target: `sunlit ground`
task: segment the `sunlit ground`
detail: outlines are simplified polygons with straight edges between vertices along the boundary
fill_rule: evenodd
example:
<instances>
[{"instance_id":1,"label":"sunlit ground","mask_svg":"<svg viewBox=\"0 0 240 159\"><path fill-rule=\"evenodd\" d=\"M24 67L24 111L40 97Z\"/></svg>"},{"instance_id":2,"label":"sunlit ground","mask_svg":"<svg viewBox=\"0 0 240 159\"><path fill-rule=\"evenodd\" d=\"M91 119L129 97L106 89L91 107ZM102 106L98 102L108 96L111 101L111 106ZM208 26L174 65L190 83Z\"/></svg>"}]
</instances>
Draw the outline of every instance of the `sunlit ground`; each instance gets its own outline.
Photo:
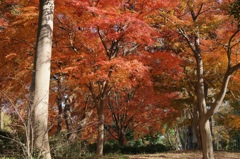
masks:
<instances>
[{"instance_id":1,"label":"sunlit ground","mask_svg":"<svg viewBox=\"0 0 240 159\"><path fill-rule=\"evenodd\" d=\"M159 159L202 159L202 155L200 151L172 151L170 152L154 154L145 154L133 155L129 155L129 158L132 159L145 159L147 158L156 159L154 158ZM214 152L215 159L240 159L240 152L232 152L220 151L216 151L218 152Z\"/></svg>"}]
</instances>

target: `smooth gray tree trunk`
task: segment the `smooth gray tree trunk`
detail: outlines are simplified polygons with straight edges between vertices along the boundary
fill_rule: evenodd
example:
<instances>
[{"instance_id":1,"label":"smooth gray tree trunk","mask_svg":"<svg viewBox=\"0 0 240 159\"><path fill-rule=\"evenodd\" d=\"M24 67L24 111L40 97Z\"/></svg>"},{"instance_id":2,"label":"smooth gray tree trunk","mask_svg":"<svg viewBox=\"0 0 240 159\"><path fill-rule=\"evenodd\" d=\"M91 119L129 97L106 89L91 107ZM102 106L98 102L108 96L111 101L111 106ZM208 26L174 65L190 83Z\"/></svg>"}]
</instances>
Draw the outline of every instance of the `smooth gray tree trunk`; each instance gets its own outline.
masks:
<instances>
[{"instance_id":1,"label":"smooth gray tree trunk","mask_svg":"<svg viewBox=\"0 0 240 159\"><path fill-rule=\"evenodd\" d=\"M39 11L38 30L36 42L36 47L34 61L34 67L32 81L30 90L32 95L32 100L30 105L32 121L31 125L33 144L34 153L47 159L51 159L49 144L48 135L48 110L49 96L50 74L50 70L52 47L53 21L54 5L54 0L39 0Z\"/></svg>"}]
</instances>

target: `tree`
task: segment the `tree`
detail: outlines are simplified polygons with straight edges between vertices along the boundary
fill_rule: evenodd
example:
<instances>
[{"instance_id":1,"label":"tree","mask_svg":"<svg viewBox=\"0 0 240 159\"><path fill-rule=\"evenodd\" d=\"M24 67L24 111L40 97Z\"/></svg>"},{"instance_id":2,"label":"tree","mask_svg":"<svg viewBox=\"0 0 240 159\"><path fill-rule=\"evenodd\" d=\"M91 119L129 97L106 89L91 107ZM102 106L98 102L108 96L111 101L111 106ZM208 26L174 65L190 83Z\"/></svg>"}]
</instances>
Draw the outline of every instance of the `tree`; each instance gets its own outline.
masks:
<instances>
[{"instance_id":1,"label":"tree","mask_svg":"<svg viewBox=\"0 0 240 159\"><path fill-rule=\"evenodd\" d=\"M118 89L122 89L125 87L131 87L137 83L136 81L140 78L144 78L143 75L147 73L147 68L137 59L129 58L124 57L134 52L138 45L143 43L143 37L147 37L146 41L150 39L149 33L153 30L147 26L145 22L137 18L135 14L131 13L128 9L124 9L125 6L120 2L116 1L94 1L94 3L90 3L87 7L84 3L79 5L86 7L89 11L82 17L86 22L86 16L88 21L79 27L91 41L88 44L94 54L88 54L86 60L81 60L83 65L86 69L81 70L83 77L81 81L88 88L98 116L98 127L97 150L98 155L103 155L104 131L104 119L105 121L104 111L106 103L106 98L110 92L117 88ZM141 34L136 34L136 29L143 30L148 30L150 31L147 35ZM119 88L116 87L118 84Z\"/></svg>"},{"instance_id":2,"label":"tree","mask_svg":"<svg viewBox=\"0 0 240 159\"><path fill-rule=\"evenodd\" d=\"M38 31L36 43L36 47L34 61L34 66L32 80L31 88L30 89L32 97L32 100L30 104L30 111L32 119L32 123L29 123L31 127L33 138L34 151L35 153L39 152L39 155L45 158L49 159L51 158L48 137L48 106L49 96L50 74L50 70L52 47L53 23L54 0L39 0L39 10Z\"/></svg>"},{"instance_id":3,"label":"tree","mask_svg":"<svg viewBox=\"0 0 240 159\"><path fill-rule=\"evenodd\" d=\"M178 40L186 43L184 50L186 58L190 57L188 53L192 53L192 56L195 60L196 75L195 77L197 82L196 86L197 108L199 111L199 125L201 137L203 159L214 159L213 152L212 138L209 120L218 110L221 105L226 94L229 81L234 73L240 68L240 65L237 61L237 57L239 45L239 41L235 40L239 37L239 28L236 21L229 17L226 5L227 2L214 2L205 0L207 1L182 1L178 3L178 7L172 12L166 15L166 11L160 13L166 23L164 26L168 25L168 27L173 29L172 35L175 40L178 32L178 34L182 37ZM206 71L204 65L204 56L208 56L208 52L220 54L225 57L226 62L225 69L225 73L221 76L222 84L217 88L218 90L215 96L215 100L211 103L209 109L206 100L208 93L205 89L206 85ZM223 31L225 32L223 36Z\"/></svg>"},{"instance_id":4,"label":"tree","mask_svg":"<svg viewBox=\"0 0 240 159\"><path fill-rule=\"evenodd\" d=\"M172 54L162 54L160 53L155 56L151 55L150 51L146 51L146 46L153 44L156 39L157 32L153 29L149 27L145 21L145 15L141 12L148 12L151 8L144 9L145 1L140 1L137 3L130 1L124 3L120 1L102 1L89 1L74 2L73 4L79 8L75 13L79 15L74 21L85 21L77 25L77 22L72 23L72 26L68 24L64 24L65 16L67 20L73 16L63 14L58 17L62 29L66 31L66 34L69 38L69 48L73 50L68 52L68 55L74 55L77 59L68 56L71 65L62 70L66 72L71 73L71 77L75 83L79 83L79 87L91 96L91 100L98 115L98 143L97 154L102 155L103 151L102 151L104 140L104 111L107 104L106 99L116 92L118 93L125 89L131 89L138 86L139 79L149 81L148 68L147 66L151 61L155 63L151 69L152 71L155 66L159 68L158 72L168 71L167 69L171 68L172 63L170 62L166 64L170 68L163 67L159 67L165 65L161 63L164 58L172 59L172 62L176 59ZM67 60L62 58L60 63L67 63L62 61ZM157 3L150 3L150 6L154 6ZM58 44L64 42L58 40ZM177 72L177 70L172 69L173 72ZM142 60L148 58L152 60ZM160 2L156 5L162 5ZM81 34L83 38L79 37ZM156 57L160 59L153 59Z\"/></svg>"}]
</instances>

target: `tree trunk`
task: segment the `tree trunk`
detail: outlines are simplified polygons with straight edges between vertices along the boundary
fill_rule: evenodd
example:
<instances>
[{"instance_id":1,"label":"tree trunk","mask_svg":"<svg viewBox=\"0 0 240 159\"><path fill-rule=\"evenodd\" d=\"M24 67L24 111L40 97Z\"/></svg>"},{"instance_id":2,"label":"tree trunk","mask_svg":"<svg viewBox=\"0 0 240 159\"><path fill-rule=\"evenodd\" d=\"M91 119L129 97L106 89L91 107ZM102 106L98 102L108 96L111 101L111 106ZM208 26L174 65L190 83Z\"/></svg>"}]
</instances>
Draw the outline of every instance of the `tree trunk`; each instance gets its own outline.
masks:
<instances>
[{"instance_id":1,"label":"tree trunk","mask_svg":"<svg viewBox=\"0 0 240 159\"><path fill-rule=\"evenodd\" d=\"M62 130L62 120L63 116L62 101L63 101L62 98L63 98L60 92L57 97L58 112L58 121L57 134L59 134Z\"/></svg>"},{"instance_id":2,"label":"tree trunk","mask_svg":"<svg viewBox=\"0 0 240 159\"><path fill-rule=\"evenodd\" d=\"M206 115L207 110L206 99L207 94L205 84L204 76L204 72L203 61L201 53L200 44L199 34L197 33L195 37L194 43L195 49L191 49L193 50L197 65L197 92L196 90L198 103L199 117L199 124L201 139L203 159L214 159L213 152L212 136L210 128L209 121Z\"/></svg>"},{"instance_id":3,"label":"tree trunk","mask_svg":"<svg viewBox=\"0 0 240 159\"><path fill-rule=\"evenodd\" d=\"M97 145L97 155L99 156L103 156L103 152L104 138L104 103L102 99L101 98L98 110L98 130Z\"/></svg>"},{"instance_id":4,"label":"tree trunk","mask_svg":"<svg viewBox=\"0 0 240 159\"><path fill-rule=\"evenodd\" d=\"M32 126L31 130L33 131L33 140L34 152L40 156L47 159L51 159L49 144L48 135L48 108L49 96L50 74L50 67L51 61L52 43L53 21L54 4L54 0L40 0L39 7L38 33L37 35L36 46L34 61L34 67L32 81L30 91L31 91L32 99L30 105L32 116Z\"/></svg>"},{"instance_id":5,"label":"tree trunk","mask_svg":"<svg viewBox=\"0 0 240 159\"><path fill-rule=\"evenodd\" d=\"M203 159L214 159L213 150L212 135L211 133L209 120L206 121L202 120L200 122L200 127L202 147Z\"/></svg>"},{"instance_id":6,"label":"tree trunk","mask_svg":"<svg viewBox=\"0 0 240 159\"><path fill-rule=\"evenodd\" d=\"M199 111L200 115L199 124L201 139L203 159L214 159L213 152L212 135L211 133L209 121L205 114L206 114L207 110L206 99L205 89L204 78L204 71L202 58L199 50L197 54L196 52L195 55L197 63L197 75L198 81L197 94Z\"/></svg>"},{"instance_id":7,"label":"tree trunk","mask_svg":"<svg viewBox=\"0 0 240 159\"><path fill-rule=\"evenodd\" d=\"M118 138L119 136L118 140L120 145L123 146L125 145L126 141L125 133L124 130L119 130Z\"/></svg>"},{"instance_id":8,"label":"tree trunk","mask_svg":"<svg viewBox=\"0 0 240 159\"><path fill-rule=\"evenodd\" d=\"M198 125L193 125L193 128L196 139L196 142L194 144L194 149L202 150L202 146L201 137L199 125L200 125L199 122L195 124L197 124Z\"/></svg>"},{"instance_id":9,"label":"tree trunk","mask_svg":"<svg viewBox=\"0 0 240 159\"><path fill-rule=\"evenodd\" d=\"M62 130L63 112L63 107L62 105L64 101L65 103L64 92L65 90L63 86L62 87L63 79L62 74L61 74L55 79L57 79L58 85L58 94L56 100L58 107L58 121L57 134L59 134Z\"/></svg>"},{"instance_id":10,"label":"tree trunk","mask_svg":"<svg viewBox=\"0 0 240 159\"><path fill-rule=\"evenodd\" d=\"M227 71L225 72L223 81L222 82L221 88L214 103L211 106L209 110L207 110L206 100L207 94L207 86L204 80L204 74L203 61L201 53L200 40L200 30L198 25L195 26L197 26L193 32L192 33L194 34L187 34L183 28L178 28L179 33L184 37L187 42L189 47L192 51L194 55L196 60L197 76L197 87L196 92L198 105L199 117L199 125L201 140L202 147L203 159L214 159L213 152L213 147L211 130L209 120L218 110L221 105L226 94L228 84L232 74L238 70L240 69L240 63L238 63L233 66L232 55L233 47L237 46L236 44L232 44L240 30L238 27L236 31L235 31L229 39L228 42L225 47L228 63ZM197 15L194 11L194 9L190 6L188 6L191 13L192 19L194 23L196 22L198 17L202 11L202 4L199 8ZM192 38L189 37L191 36Z\"/></svg>"},{"instance_id":11,"label":"tree trunk","mask_svg":"<svg viewBox=\"0 0 240 159\"><path fill-rule=\"evenodd\" d=\"M200 126L199 121L200 123L199 118L199 112L198 105L196 104L193 109L194 109L193 112L193 118L192 120L193 128L195 135L195 136L197 140L197 146L193 148L195 148L201 150L202 148L201 138L199 124Z\"/></svg>"},{"instance_id":12,"label":"tree trunk","mask_svg":"<svg viewBox=\"0 0 240 159\"><path fill-rule=\"evenodd\" d=\"M165 138L166 136L167 142L168 142L170 147L173 148L174 148L173 142L172 144L171 137L169 131L167 132ZM178 146L175 147L177 149Z\"/></svg>"},{"instance_id":13,"label":"tree trunk","mask_svg":"<svg viewBox=\"0 0 240 159\"><path fill-rule=\"evenodd\" d=\"M73 132L72 124L71 113L71 107L73 103L72 104L72 100L71 100L68 98L67 98L65 103L64 112L64 117L66 124L68 134L67 135L68 140L69 138Z\"/></svg>"},{"instance_id":14,"label":"tree trunk","mask_svg":"<svg viewBox=\"0 0 240 159\"><path fill-rule=\"evenodd\" d=\"M3 130L4 128L4 120L3 122L4 118L4 114L2 106L0 109L0 114L1 118L0 121L1 119L0 123L1 122L0 126L0 130Z\"/></svg>"}]
</instances>

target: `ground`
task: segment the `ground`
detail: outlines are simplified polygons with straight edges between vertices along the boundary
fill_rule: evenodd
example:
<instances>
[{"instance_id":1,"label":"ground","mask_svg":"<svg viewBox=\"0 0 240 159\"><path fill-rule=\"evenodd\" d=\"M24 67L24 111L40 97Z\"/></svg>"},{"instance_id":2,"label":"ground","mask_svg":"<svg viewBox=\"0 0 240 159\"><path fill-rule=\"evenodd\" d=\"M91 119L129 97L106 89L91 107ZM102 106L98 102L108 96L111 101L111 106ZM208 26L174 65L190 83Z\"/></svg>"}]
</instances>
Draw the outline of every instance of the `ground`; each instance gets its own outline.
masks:
<instances>
[{"instance_id":1,"label":"ground","mask_svg":"<svg viewBox=\"0 0 240 159\"><path fill-rule=\"evenodd\" d=\"M133 155L129 155L127 156L131 159L148 159L146 158L153 159L202 159L202 156L201 151L172 151L170 152L154 154L145 154ZM218 152L214 152L215 159L240 159L240 152L232 152L220 151L216 151Z\"/></svg>"},{"instance_id":2,"label":"ground","mask_svg":"<svg viewBox=\"0 0 240 159\"><path fill-rule=\"evenodd\" d=\"M154 154L146 154L128 155L116 155L118 154L107 155L100 159L203 159L202 158L202 156L201 151L171 151L169 152L160 153ZM220 151L216 151L218 152L214 152L215 159L240 159L240 152L232 152ZM0 157L0 159L16 159L18 158L12 157ZM85 158L79 158L82 159L99 159L98 157L87 157ZM63 159L68 159L66 158L60 158ZM58 159L60 159L59 157Z\"/></svg>"}]
</instances>

